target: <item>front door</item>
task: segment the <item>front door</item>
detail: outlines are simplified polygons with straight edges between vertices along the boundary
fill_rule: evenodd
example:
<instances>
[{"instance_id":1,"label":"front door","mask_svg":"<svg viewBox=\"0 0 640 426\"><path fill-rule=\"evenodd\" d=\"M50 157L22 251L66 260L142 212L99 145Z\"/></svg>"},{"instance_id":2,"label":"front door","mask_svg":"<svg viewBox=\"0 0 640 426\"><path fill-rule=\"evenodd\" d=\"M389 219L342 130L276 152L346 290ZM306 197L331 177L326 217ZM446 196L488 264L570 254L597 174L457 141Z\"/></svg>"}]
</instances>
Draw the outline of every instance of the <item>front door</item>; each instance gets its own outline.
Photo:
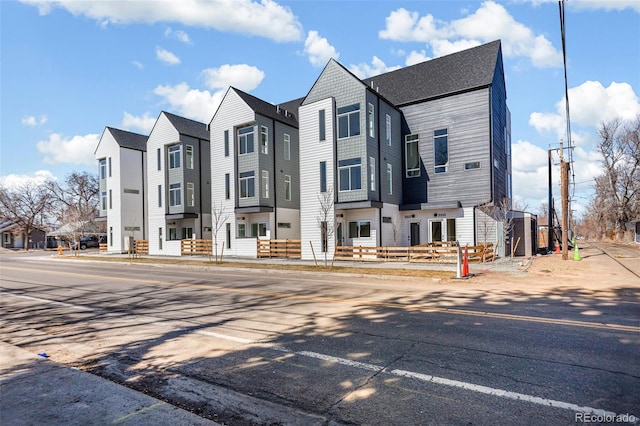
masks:
<instances>
[{"instance_id":1,"label":"front door","mask_svg":"<svg viewBox=\"0 0 640 426\"><path fill-rule=\"evenodd\" d=\"M443 225L442 221L432 221L431 224L431 242L440 242L442 241L443 229Z\"/></svg>"},{"instance_id":2,"label":"front door","mask_svg":"<svg viewBox=\"0 0 640 426\"><path fill-rule=\"evenodd\" d=\"M410 223L410 244L411 246L415 246L420 244L420 223L418 222L412 222L414 223Z\"/></svg>"},{"instance_id":3,"label":"front door","mask_svg":"<svg viewBox=\"0 0 640 426\"><path fill-rule=\"evenodd\" d=\"M342 222L338 222L337 224L336 235L336 245L341 246L343 245L343 227Z\"/></svg>"}]
</instances>

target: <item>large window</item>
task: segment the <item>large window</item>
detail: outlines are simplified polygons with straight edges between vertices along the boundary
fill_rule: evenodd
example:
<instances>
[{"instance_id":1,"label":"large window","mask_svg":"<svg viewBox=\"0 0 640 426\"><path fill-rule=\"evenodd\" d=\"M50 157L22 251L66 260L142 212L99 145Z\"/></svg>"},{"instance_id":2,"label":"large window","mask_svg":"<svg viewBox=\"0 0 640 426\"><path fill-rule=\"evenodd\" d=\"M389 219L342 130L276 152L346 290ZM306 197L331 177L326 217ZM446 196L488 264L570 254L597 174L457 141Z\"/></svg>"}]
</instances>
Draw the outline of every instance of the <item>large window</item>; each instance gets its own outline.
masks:
<instances>
[{"instance_id":1,"label":"large window","mask_svg":"<svg viewBox=\"0 0 640 426\"><path fill-rule=\"evenodd\" d=\"M373 103L369 103L368 106L368 114L367 112L368 122L369 136L371 137L375 137L375 111Z\"/></svg>"},{"instance_id":2,"label":"large window","mask_svg":"<svg viewBox=\"0 0 640 426\"><path fill-rule=\"evenodd\" d=\"M186 190L186 198L187 206L192 207L196 206L195 205L195 193L194 184L192 183L187 183Z\"/></svg>"},{"instance_id":3,"label":"large window","mask_svg":"<svg viewBox=\"0 0 640 426\"><path fill-rule=\"evenodd\" d=\"M262 178L262 197L266 199L270 198L269 197L269 172L266 170L262 170L261 174Z\"/></svg>"},{"instance_id":4,"label":"large window","mask_svg":"<svg viewBox=\"0 0 640 426\"><path fill-rule=\"evenodd\" d=\"M177 144L179 145L173 145L168 148L169 158L169 168L171 169L180 168L181 166L181 145Z\"/></svg>"},{"instance_id":5,"label":"large window","mask_svg":"<svg viewBox=\"0 0 640 426\"><path fill-rule=\"evenodd\" d=\"M355 159L342 160L338 162L339 182L339 191L347 191L358 190L362 188L361 179L361 158L353 158Z\"/></svg>"},{"instance_id":6,"label":"large window","mask_svg":"<svg viewBox=\"0 0 640 426\"><path fill-rule=\"evenodd\" d=\"M442 129L434 131L434 151L435 173L442 173L447 172L448 168L448 136L447 129Z\"/></svg>"},{"instance_id":7,"label":"large window","mask_svg":"<svg viewBox=\"0 0 640 426\"><path fill-rule=\"evenodd\" d=\"M194 168L194 157L193 146L189 145L186 145L185 154L185 160L186 166L189 170Z\"/></svg>"},{"instance_id":8,"label":"large window","mask_svg":"<svg viewBox=\"0 0 640 426\"><path fill-rule=\"evenodd\" d=\"M359 238L370 237L370 221L356 221L352 222L349 222L349 238Z\"/></svg>"},{"instance_id":9,"label":"large window","mask_svg":"<svg viewBox=\"0 0 640 426\"><path fill-rule=\"evenodd\" d=\"M327 191L327 170L326 163L327 162L324 161L320 162L320 192L324 192L323 193Z\"/></svg>"},{"instance_id":10,"label":"large window","mask_svg":"<svg viewBox=\"0 0 640 426\"><path fill-rule=\"evenodd\" d=\"M392 146L392 137L391 120L391 116L388 114L386 114L386 142L388 146Z\"/></svg>"},{"instance_id":11,"label":"large window","mask_svg":"<svg viewBox=\"0 0 640 426\"><path fill-rule=\"evenodd\" d=\"M324 110L319 110L319 140L321 141L325 141L326 139L326 127L325 110L323 109Z\"/></svg>"},{"instance_id":12,"label":"large window","mask_svg":"<svg viewBox=\"0 0 640 426\"><path fill-rule=\"evenodd\" d=\"M251 226L251 237L263 237L267 235L267 227L266 223L252 223Z\"/></svg>"},{"instance_id":13,"label":"large window","mask_svg":"<svg viewBox=\"0 0 640 426\"><path fill-rule=\"evenodd\" d=\"M360 104L355 104L337 109L338 116L338 138L340 139L360 135Z\"/></svg>"},{"instance_id":14,"label":"large window","mask_svg":"<svg viewBox=\"0 0 640 426\"><path fill-rule=\"evenodd\" d=\"M405 139L405 155L406 173L406 177L415 177L420 176L419 145L419 136L416 134L412 135L407 135Z\"/></svg>"},{"instance_id":15,"label":"large window","mask_svg":"<svg viewBox=\"0 0 640 426\"><path fill-rule=\"evenodd\" d=\"M290 160L291 153L290 144L290 135L285 133L284 136L283 143L284 141L284 147L283 145L284 151L284 159L286 160Z\"/></svg>"},{"instance_id":16,"label":"large window","mask_svg":"<svg viewBox=\"0 0 640 426\"><path fill-rule=\"evenodd\" d=\"M239 179L240 187L240 198L249 198L255 196L255 174L252 170L251 172L246 172L240 173Z\"/></svg>"},{"instance_id":17,"label":"large window","mask_svg":"<svg viewBox=\"0 0 640 426\"><path fill-rule=\"evenodd\" d=\"M268 128L265 126L261 126L261 153L266 154L268 154Z\"/></svg>"},{"instance_id":18,"label":"large window","mask_svg":"<svg viewBox=\"0 0 640 426\"><path fill-rule=\"evenodd\" d=\"M169 185L169 205L172 206L178 206L182 205L181 187L181 183L175 183Z\"/></svg>"},{"instance_id":19,"label":"large window","mask_svg":"<svg viewBox=\"0 0 640 426\"><path fill-rule=\"evenodd\" d=\"M285 180L284 178L285 184L285 200L287 201L291 201L292 184L290 175L285 175Z\"/></svg>"},{"instance_id":20,"label":"large window","mask_svg":"<svg viewBox=\"0 0 640 426\"><path fill-rule=\"evenodd\" d=\"M245 127L238 130L238 141L239 147L238 147L240 156L241 155L254 152L254 129L253 125L248 127Z\"/></svg>"},{"instance_id":21,"label":"large window","mask_svg":"<svg viewBox=\"0 0 640 426\"><path fill-rule=\"evenodd\" d=\"M387 194L392 195L393 187L393 179L392 164L388 163L387 162L386 169L386 174L387 190Z\"/></svg>"},{"instance_id":22,"label":"large window","mask_svg":"<svg viewBox=\"0 0 640 426\"><path fill-rule=\"evenodd\" d=\"M370 190L372 191L376 191L376 162L375 157L369 157L370 181Z\"/></svg>"},{"instance_id":23,"label":"large window","mask_svg":"<svg viewBox=\"0 0 640 426\"><path fill-rule=\"evenodd\" d=\"M100 179L106 179L107 175L106 168L106 159L101 159L99 162L99 171Z\"/></svg>"}]
</instances>

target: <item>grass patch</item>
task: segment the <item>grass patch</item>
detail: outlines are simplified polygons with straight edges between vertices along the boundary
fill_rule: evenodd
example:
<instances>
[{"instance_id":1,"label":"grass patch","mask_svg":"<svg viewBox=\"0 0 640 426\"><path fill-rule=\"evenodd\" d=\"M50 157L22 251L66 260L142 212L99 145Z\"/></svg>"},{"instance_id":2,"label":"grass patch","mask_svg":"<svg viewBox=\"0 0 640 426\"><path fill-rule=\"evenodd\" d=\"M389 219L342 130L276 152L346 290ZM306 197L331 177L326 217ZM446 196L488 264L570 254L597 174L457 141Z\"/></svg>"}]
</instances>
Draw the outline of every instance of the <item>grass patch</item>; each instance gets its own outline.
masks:
<instances>
[{"instance_id":1,"label":"grass patch","mask_svg":"<svg viewBox=\"0 0 640 426\"><path fill-rule=\"evenodd\" d=\"M276 264L265 262L254 262L230 261L219 262L204 260L177 259L169 258L163 259L140 257L136 258L103 256L65 256L64 259L75 260L90 260L104 262L111 262L135 264L186 265L205 267L218 267L223 268L227 267L283 271L299 271L319 273L337 273L380 276L391 276L446 279L455 278L455 270L449 271L422 269L409 269L394 267L385 267L381 268L371 267L332 266L296 264Z\"/></svg>"}]
</instances>

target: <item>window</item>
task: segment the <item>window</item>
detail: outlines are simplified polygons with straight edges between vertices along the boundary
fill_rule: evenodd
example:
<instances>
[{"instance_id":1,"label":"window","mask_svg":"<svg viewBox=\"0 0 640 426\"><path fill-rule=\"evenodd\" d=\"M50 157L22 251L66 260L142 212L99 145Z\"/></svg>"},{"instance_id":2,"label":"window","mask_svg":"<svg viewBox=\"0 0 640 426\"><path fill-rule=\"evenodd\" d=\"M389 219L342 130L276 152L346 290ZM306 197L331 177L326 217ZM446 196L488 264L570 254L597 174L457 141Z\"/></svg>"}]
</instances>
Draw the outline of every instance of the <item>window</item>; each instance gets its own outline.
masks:
<instances>
[{"instance_id":1,"label":"window","mask_svg":"<svg viewBox=\"0 0 640 426\"><path fill-rule=\"evenodd\" d=\"M178 229L174 227L170 227L168 230L168 240L173 241L178 240L177 230Z\"/></svg>"},{"instance_id":2,"label":"window","mask_svg":"<svg viewBox=\"0 0 640 426\"><path fill-rule=\"evenodd\" d=\"M456 219L454 218L451 218L447 219L447 241L455 241L457 240L456 233Z\"/></svg>"},{"instance_id":3,"label":"window","mask_svg":"<svg viewBox=\"0 0 640 426\"><path fill-rule=\"evenodd\" d=\"M242 128L238 130L239 153L241 155L254 152L254 129L253 125L248 127Z\"/></svg>"},{"instance_id":4,"label":"window","mask_svg":"<svg viewBox=\"0 0 640 426\"><path fill-rule=\"evenodd\" d=\"M231 225L230 223L226 223L226 244L228 249L232 248L231 247Z\"/></svg>"},{"instance_id":5,"label":"window","mask_svg":"<svg viewBox=\"0 0 640 426\"><path fill-rule=\"evenodd\" d=\"M386 142L388 146L391 146L392 142L391 121L391 116L388 114L386 114Z\"/></svg>"},{"instance_id":6,"label":"window","mask_svg":"<svg viewBox=\"0 0 640 426\"><path fill-rule=\"evenodd\" d=\"M225 199L230 199L230 174L228 173L226 174L225 175Z\"/></svg>"},{"instance_id":7,"label":"window","mask_svg":"<svg viewBox=\"0 0 640 426\"><path fill-rule=\"evenodd\" d=\"M325 110L323 109L324 110L319 110L319 140L321 141L325 141L326 139L326 125L325 114Z\"/></svg>"},{"instance_id":8,"label":"window","mask_svg":"<svg viewBox=\"0 0 640 426\"><path fill-rule=\"evenodd\" d=\"M284 159L286 160L290 160L290 135L285 133L284 136Z\"/></svg>"},{"instance_id":9,"label":"window","mask_svg":"<svg viewBox=\"0 0 640 426\"><path fill-rule=\"evenodd\" d=\"M375 132L374 119L375 111L373 103L369 103L368 106L368 122L369 136L371 137L375 137Z\"/></svg>"},{"instance_id":10,"label":"window","mask_svg":"<svg viewBox=\"0 0 640 426\"><path fill-rule=\"evenodd\" d=\"M181 183L175 183L169 185L169 205L172 206L179 206L182 204L181 191Z\"/></svg>"},{"instance_id":11,"label":"window","mask_svg":"<svg viewBox=\"0 0 640 426\"><path fill-rule=\"evenodd\" d=\"M266 234L267 228L266 223L255 223L251 224L251 237L261 237L266 236Z\"/></svg>"},{"instance_id":12,"label":"window","mask_svg":"<svg viewBox=\"0 0 640 426\"><path fill-rule=\"evenodd\" d=\"M324 192L323 193L327 191L327 172L326 163L327 162L324 161L320 162L320 192Z\"/></svg>"},{"instance_id":13,"label":"window","mask_svg":"<svg viewBox=\"0 0 640 426\"><path fill-rule=\"evenodd\" d=\"M112 200L113 202L112 197L112 191L110 188L109 193L109 209L112 209L113 208L112 203L113 205Z\"/></svg>"},{"instance_id":14,"label":"window","mask_svg":"<svg viewBox=\"0 0 640 426\"><path fill-rule=\"evenodd\" d=\"M103 159L99 161L99 169L100 179L105 179L106 177L106 159Z\"/></svg>"},{"instance_id":15,"label":"window","mask_svg":"<svg viewBox=\"0 0 640 426\"><path fill-rule=\"evenodd\" d=\"M189 239L193 238L193 228L189 227L185 227L181 229L182 239Z\"/></svg>"},{"instance_id":16,"label":"window","mask_svg":"<svg viewBox=\"0 0 640 426\"><path fill-rule=\"evenodd\" d=\"M265 126L261 126L261 153L266 154L268 154L268 128Z\"/></svg>"},{"instance_id":17,"label":"window","mask_svg":"<svg viewBox=\"0 0 640 426\"><path fill-rule=\"evenodd\" d=\"M387 190L387 194L392 195L393 185L392 178L393 180L392 165L393 164L387 163L386 168L386 174Z\"/></svg>"},{"instance_id":18,"label":"window","mask_svg":"<svg viewBox=\"0 0 640 426\"><path fill-rule=\"evenodd\" d=\"M237 224L237 237L240 238L245 238L246 236L246 228L244 223L241 223Z\"/></svg>"},{"instance_id":19,"label":"window","mask_svg":"<svg viewBox=\"0 0 640 426\"><path fill-rule=\"evenodd\" d=\"M171 169L180 168L181 166L181 145L173 145L168 148L169 156L169 168Z\"/></svg>"},{"instance_id":20,"label":"window","mask_svg":"<svg viewBox=\"0 0 640 426\"><path fill-rule=\"evenodd\" d=\"M291 176L289 175L285 175L285 200L287 201L291 201L291 189L292 191L291 184Z\"/></svg>"},{"instance_id":21,"label":"window","mask_svg":"<svg viewBox=\"0 0 640 426\"><path fill-rule=\"evenodd\" d=\"M159 147L157 150L157 170L161 170L161 150Z\"/></svg>"},{"instance_id":22,"label":"window","mask_svg":"<svg viewBox=\"0 0 640 426\"><path fill-rule=\"evenodd\" d=\"M361 158L353 158L355 159L342 160L338 162L339 182L339 191L347 191L358 190L362 188L361 181Z\"/></svg>"},{"instance_id":23,"label":"window","mask_svg":"<svg viewBox=\"0 0 640 426\"><path fill-rule=\"evenodd\" d=\"M290 229L291 227L291 223L287 222L278 222L277 225L278 228Z\"/></svg>"},{"instance_id":24,"label":"window","mask_svg":"<svg viewBox=\"0 0 640 426\"><path fill-rule=\"evenodd\" d=\"M193 169L194 167L193 150L193 146L189 145L186 145L185 154L185 159L186 167L189 169Z\"/></svg>"},{"instance_id":25,"label":"window","mask_svg":"<svg viewBox=\"0 0 640 426\"><path fill-rule=\"evenodd\" d=\"M420 176L420 166L418 146L419 146L419 136L416 134L412 135L407 135L405 139L405 153L406 173L406 177L415 177Z\"/></svg>"},{"instance_id":26,"label":"window","mask_svg":"<svg viewBox=\"0 0 640 426\"><path fill-rule=\"evenodd\" d=\"M447 129L443 129L434 131L434 151L435 173L442 173L447 172L448 168L448 138Z\"/></svg>"},{"instance_id":27,"label":"window","mask_svg":"<svg viewBox=\"0 0 640 426\"><path fill-rule=\"evenodd\" d=\"M376 191L376 164L375 157L369 157L370 180L370 190L372 191Z\"/></svg>"},{"instance_id":28,"label":"window","mask_svg":"<svg viewBox=\"0 0 640 426\"><path fill-rule=\"evenodd\" d=\"M159 238L158 242L159 248L161 251L163 247L163 228L161 227L157 229L159 230L158 234Z\"/></svg>"},{"instance_id":29,"label":"window","mask_svg":"<svg viewBox=\"0 0 640 426\"><path fill-rule=\"evenodd\" d=\"M370 237L370 221L357 221L353 222L349 222L349 238L359 238Z\"/></svg>"},{"instance_id":30,"label":"window","mask_svg":"<svg viewBox=\"0 0 640 426\"><path fill-rule=\"evenodd\" d=\"M128 194L139 194L140 191L137 189L132 189L124 188L123 191L123 193Z\"/></svg>"},{"instance_id":31,"label":"window","mask_svg":"<svg viewBox=\"0 0 640 426\"><path fill-rule=\"evenodd\" d=\"M249 198L255 196L255 175L253 171L247 172L240 173L239 184L240 182L240 198Z\"/></svg>"},{"instance_id":32,"label":"window","mask_svg":"<svg viewBox=\"0 0 640 426\"><path fill-rule=\"evenodd\" d=\"M110 227L109 230L109 245L112 246L113 246L113 227Z\"/></svg>"},{"instance_id":33,"label":"window","mask_svg":"<svg viewBox=\"0 0 640 426\"><path fill-rule=\"evenodd\" d=\"M107 195L106 191L102 191L104 192L101 192L101 206L102 206L101 210L107 210Z\"/></svg>"},{"instance_id":34,"label":"window","mask_svg":"<svg viewBox=\"0 0 640 426\"><path fill-rule=\"evenodd\" d=\"M186 194L186 200L187 206L192 207L196 206L195 205L195 193L194 184L192 183L187 183Z\"/></svg>"},{"instance_id":35,"label":"window","mask_svg":"<svg viewBox=\"0 0 640 426\"><path fill-rule=\"evenodd\" d=\"M261 172L262 180L262 197L266 199L270 198L269 197L269 173L266 169Z\"/></svg>"},{"instance_id":36,"label":"window","mask_svg":"<svg viewBox=\"0 0 640 426\"><path fill-rule=\"evenodd\" d=\"M112 175L112 159L110 156L108 159L108 176L111 177Z\"/></svg>"},{"instance_id":37,"label":"window","mask_svg":"<svg viewBox=\"0 0 640 426\"><path fill-rule=\"evenodd\" d=\"M480 167L480 162L478 161L476 162L471 162L465 163L465 170L479 169Z\"/></svg>"},{"instance_id":38,"label":"window","mask_svg":"<svg viewBox=\"0 0 640 426\"><path fill-rule=\"evenodd\" d=\"M338 138L341 139L356 136L360 134L360 104L355 104L337 109L338 116Z\"/></svg>"},{"instance_id":39,"label":"window","mask_svg":"<svg viewBox=\"0 0 640 426\"><path fill-rule=\"evenodd\" d=\"M229 132L230 131L226 130L224 132L224 156L227 157L229 156Z\"/></svg>"},{"instance_id":40,"label":"window","mask_svg":"<svg viewBox=\"0 0 640 426\"><path fill-rule=\"evenodd\" d=\"M158 207L162 207L162 185L158 185Z\"/></svg>"}]
</instances>

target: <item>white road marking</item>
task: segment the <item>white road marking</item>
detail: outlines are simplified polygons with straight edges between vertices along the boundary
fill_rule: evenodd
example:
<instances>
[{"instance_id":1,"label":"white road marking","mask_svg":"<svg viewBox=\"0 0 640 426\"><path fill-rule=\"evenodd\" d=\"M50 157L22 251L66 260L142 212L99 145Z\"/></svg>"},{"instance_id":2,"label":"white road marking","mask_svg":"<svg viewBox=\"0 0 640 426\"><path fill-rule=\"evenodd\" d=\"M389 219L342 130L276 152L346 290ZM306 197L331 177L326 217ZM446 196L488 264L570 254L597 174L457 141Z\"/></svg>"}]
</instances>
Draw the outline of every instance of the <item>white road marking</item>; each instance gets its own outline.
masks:
<instances>
[{"instance_id":1,"label":"white road marking","mask_svg":"<svg viewBox=\"0 0 640 426\"><path fill-rule=\"evenodd\" d=\"M43 303L58 305L78 310L81 310L91 312L95 309L83 306L75 305L62 302L39 298L30 296L20 295L15 294L7 292L0 292L0 295L13 296L11 297L21 298L38 302Z\"/></svg>"}]
</instances>

